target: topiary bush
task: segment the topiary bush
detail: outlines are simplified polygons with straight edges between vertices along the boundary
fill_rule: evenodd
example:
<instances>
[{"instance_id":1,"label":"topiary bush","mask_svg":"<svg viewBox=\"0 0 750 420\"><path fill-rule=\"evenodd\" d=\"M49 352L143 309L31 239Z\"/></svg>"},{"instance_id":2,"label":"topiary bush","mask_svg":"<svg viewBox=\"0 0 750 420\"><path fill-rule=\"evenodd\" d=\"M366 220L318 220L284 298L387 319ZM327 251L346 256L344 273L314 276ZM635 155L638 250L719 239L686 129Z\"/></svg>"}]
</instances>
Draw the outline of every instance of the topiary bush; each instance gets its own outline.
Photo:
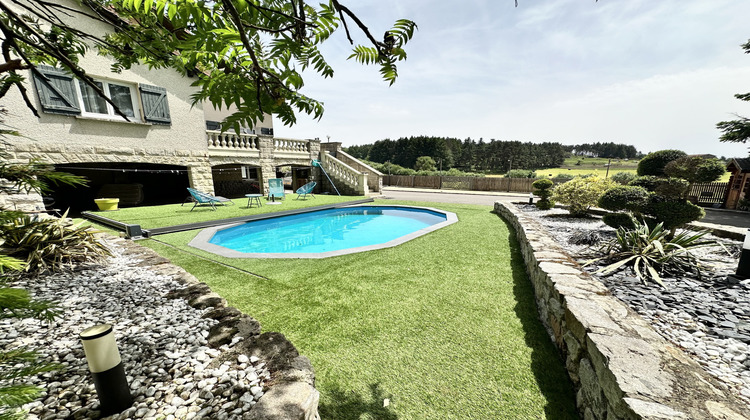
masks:
<instances>
[{"instance_id":1,"label":"topiary bush","mask_svg":"<svg viewBox=\"0 0 750 420\"><path fill-rule=\"evenodd\" d=\"M533 193L541 198L536 202L536 207L542 210L546 210L550 209L555 205L554 201L551 201L550 198L552 194L552 188L554 184L551 180L547 179L540 179L533 182L532 185L535 189Z\"/></svg>"},{"instance_id":2,"label":"topiary bush","mask_svg":"<svg viewBox=\"0 0 750 420\"><path fill-rule=\"evenodd\" d=\"M633 186L641 187L649 191L653 192L660 183L660 178L655 176L649 175L644 176L638 176L631 181L628 185Z\"/></svg>"},{"instance_id":3,"label":"topiary bush","mask_svg":"<svg viewBox=\"0 0 750 420\"><path fill-rule=\"evenodd\" d=\"M636 225L635 219L628 213L616 212L618 213L609 213L602 216L602 221L607 225L616 229L634 229Z\"/></svg>"},{"instance_id":4,"label":"topiary bush","mask_svg":"<svg viewBox=\"0 0 750 420\"><path fill-rule=\"evenodd\" d=\"M659 222L663 223L665 229L671 230L673 235L676 228L692 221L699 220L705 216L705 211L701 208L684 200L677 200L654 194L651 198L644 212Z\"/></svg>"},{"instance_id":5,"label":"topiary bush","mask_svg":"<svg viewBox=\"0 0 750 420\"><path fill-rule=\"evenodd\" d=\"M623 185L628 185L628 183L635 179L637 175L631 172L617 172L611 176L611 179L616 182Z\"/></svg>"},{"instance_id":6,"label":"topiary bush","mask_svg":"<svg viewBox=\"0 0 750 420\"><path fill-rule=\"evenodd\" d=\"M604 192L597 202L597 206L607 210L614 211L627 210L636 213L641 213L649 201L650 193L645 188L638 186L616 186Z\"/></svg>"},{"instance_id":7,"label":"topiary bush","mask_svg":"<svg viewBox=\"0 0 750 420\"><path fill-rule=\"evenodd\" d=\"M706 158L698 156L685 156L672 161L667 164L664 169L664 173L669 176L684 179L691 184L696 183L700 183L713 182L719 180L726 171L725 165L717 159L713 158Z\"/></svg>"},{"instance_id":8,"label":"topiary bush","mask_svg":"<svg viewBox=\"0 0 750 420\"><path fill-rule=\"evenodd\" d=\"M595 206L604 192L616 184L610 179L603 179L596 176L591 176L587 177L577 177L563 184L558 185L553 189L552 200L564 204L568 205L568 209L571 215L576 216L581 216L586 215L590 207Z\"/></svg>"},{"instance_id":9,"label":"topiary bush","mask_svg":"<svg viewBox=\"0 0 750 420\"><path fill-rule=\"evenodd\" d=\"M650 153L643 158L639 163L637 169L637 174L641 176L651 175L654 176L664 176L664 170L667 164L677 159L687 156L685 152L678 150L663 150Z\"/></svg>"},{"instance_id":10,"label":"topiary bush","mask_svg":"<svg viewBox=\"0 0 750 420\"><path fill-rule=\"evenodd\" d=\"M684 179L676 178L661 178L655 187L654 192L665 197L673 199L686 199L690 186L690 183Z\"/></svg>"}]
</instances>

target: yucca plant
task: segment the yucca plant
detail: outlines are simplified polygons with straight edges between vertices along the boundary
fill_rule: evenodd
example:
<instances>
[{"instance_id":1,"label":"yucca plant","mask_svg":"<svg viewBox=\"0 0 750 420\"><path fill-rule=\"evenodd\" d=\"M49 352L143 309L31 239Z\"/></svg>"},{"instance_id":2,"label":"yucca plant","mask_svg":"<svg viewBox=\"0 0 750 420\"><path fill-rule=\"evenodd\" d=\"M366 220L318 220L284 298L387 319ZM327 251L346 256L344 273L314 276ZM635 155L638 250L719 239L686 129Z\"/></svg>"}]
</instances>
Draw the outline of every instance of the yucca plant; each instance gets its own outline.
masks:
<instances>
[{"instance_id":1,"label":"yucca plant","mask_svg":"<svg viewBox=\"0 0 750 420\"><path fill-rule=\"evenodd\" d=\"M589 261L585 265L601 261L614 262L598 270L595 274L607 275L625 266L632 266L636 276L644 282L650 279L665 287L661 277L663 272L678 273L695 272L701 277L701 264L691 251L701 247L718 245L717 241L701 240L708 232L690 232L684 231L670 239L668 230L660 223L652 229L645 223L635 220L635 229L618 228L614 239L606 243L601 249L606 255Z\"/></svg>"},{"instance_id":2,"label":"yucca plant","mask_svg":"<svg viewBox=\"0 0 750 420\"><path fill-rule=\"evenodd\" d=\"M88 262L100 262L105 256L110 255L106 247L94 237L93 233L87 227L75 226L67 222L67 211L62 218L54 218L38 220L32 220L29 216L25 215L18 217L7 217L0 221L0 254L17 258L25 262L25 271L31 273L39 273L47 271L55 272L71 268L77 264Z\"/></svg>"}]
</instances>

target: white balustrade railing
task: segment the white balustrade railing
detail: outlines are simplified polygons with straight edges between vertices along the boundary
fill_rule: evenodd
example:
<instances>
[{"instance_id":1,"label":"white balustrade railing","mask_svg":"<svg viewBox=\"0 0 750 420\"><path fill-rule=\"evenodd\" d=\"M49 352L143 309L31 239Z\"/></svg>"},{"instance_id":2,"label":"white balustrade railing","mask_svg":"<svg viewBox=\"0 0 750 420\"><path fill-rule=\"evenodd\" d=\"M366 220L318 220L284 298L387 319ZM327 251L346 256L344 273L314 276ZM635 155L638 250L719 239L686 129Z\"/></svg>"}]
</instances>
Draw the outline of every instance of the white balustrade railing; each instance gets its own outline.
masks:
<instances>
[{"instance_id":1,"label":"white balustrade railing","mask_svg":"<svg viewBox=\"0 0 750 420\"><path fill-rule=\"evenodd\" d=\"M246 150L249 151L258 151L260 148L259 139L257 136L250 134L238 134L234 132L224 132L211 130L207 130L206 132L208 147L215 149L222 149L240 151Z\"/></svg>"},{"instance_id":2,"label":"white balustrade railing","mask_svg":"<svg viewBox=\"0 0 750 420\"><path fill-rule=\"evenodd\" d=\"M367 180L367 174L362 173L341 161L333 157L327 151L320 154L323 167L330 177L337 179L337 180L346 184L360 194L365 195L368 193Z\"/></svg>"},{"instance_id":3,"label":"white balustrade railing","mask_svg":"<svg viewBox=\"0 0 750 420\"><path fill-rule=\"evenodd\" d=\"M310 148L310 140L300 140L281 138L273 138L274 146L274 152L292 153L309 154Z\"/></svg>"}]
</instances>

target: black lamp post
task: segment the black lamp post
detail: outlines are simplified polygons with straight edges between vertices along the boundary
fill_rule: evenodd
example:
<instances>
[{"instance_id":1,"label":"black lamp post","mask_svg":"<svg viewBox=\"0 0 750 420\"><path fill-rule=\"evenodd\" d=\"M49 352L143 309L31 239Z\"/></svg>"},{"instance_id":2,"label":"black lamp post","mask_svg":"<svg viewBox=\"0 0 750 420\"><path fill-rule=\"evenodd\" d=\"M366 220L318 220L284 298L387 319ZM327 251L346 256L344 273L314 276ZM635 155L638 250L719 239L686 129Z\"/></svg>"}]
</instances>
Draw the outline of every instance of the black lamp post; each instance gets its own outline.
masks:
<instances>
[{"instance_id":1,"label":"black lamp post","mask_svg":"<svg viewBox=\"0 0 750 420\"><path fill-rule=\"evenodd\" d=\"M100 401L102 416L106 416L124 411L132 405L133 401L127 381L125 372L115 340L112 324L101 324L89 328L80 333L79 337L82 342L89 369L91 371L96 391Z\"/></svg>"}]
</instances>

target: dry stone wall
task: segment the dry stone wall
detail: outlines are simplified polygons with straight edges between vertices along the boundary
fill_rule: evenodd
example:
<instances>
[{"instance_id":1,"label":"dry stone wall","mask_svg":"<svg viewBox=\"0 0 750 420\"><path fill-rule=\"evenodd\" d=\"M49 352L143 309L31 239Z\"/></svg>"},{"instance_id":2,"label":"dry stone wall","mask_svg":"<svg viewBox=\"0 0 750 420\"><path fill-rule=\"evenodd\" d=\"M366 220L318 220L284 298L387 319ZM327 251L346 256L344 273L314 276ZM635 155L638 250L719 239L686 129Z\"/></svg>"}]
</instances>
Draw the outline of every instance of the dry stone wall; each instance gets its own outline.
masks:
<instances>
[{"instance_id":1,"label":"dry stone wall","mask_svg":"<svg viewBox=\"0 0 750 420\"><path fill-rule=\"evenodd\" d=\"M535 221L518 210L511 202L495 202L495 211L515 229L530 280L534 286L540 317L559 350L576 390L576 402L583 419L727 419L736 420L750 418L749 408L726 392L723 386L704 371L697 363L657 334L650 325L623 303L613 297L601 283L580 269L579 265Z\"/></svg>"}]
</instances>

